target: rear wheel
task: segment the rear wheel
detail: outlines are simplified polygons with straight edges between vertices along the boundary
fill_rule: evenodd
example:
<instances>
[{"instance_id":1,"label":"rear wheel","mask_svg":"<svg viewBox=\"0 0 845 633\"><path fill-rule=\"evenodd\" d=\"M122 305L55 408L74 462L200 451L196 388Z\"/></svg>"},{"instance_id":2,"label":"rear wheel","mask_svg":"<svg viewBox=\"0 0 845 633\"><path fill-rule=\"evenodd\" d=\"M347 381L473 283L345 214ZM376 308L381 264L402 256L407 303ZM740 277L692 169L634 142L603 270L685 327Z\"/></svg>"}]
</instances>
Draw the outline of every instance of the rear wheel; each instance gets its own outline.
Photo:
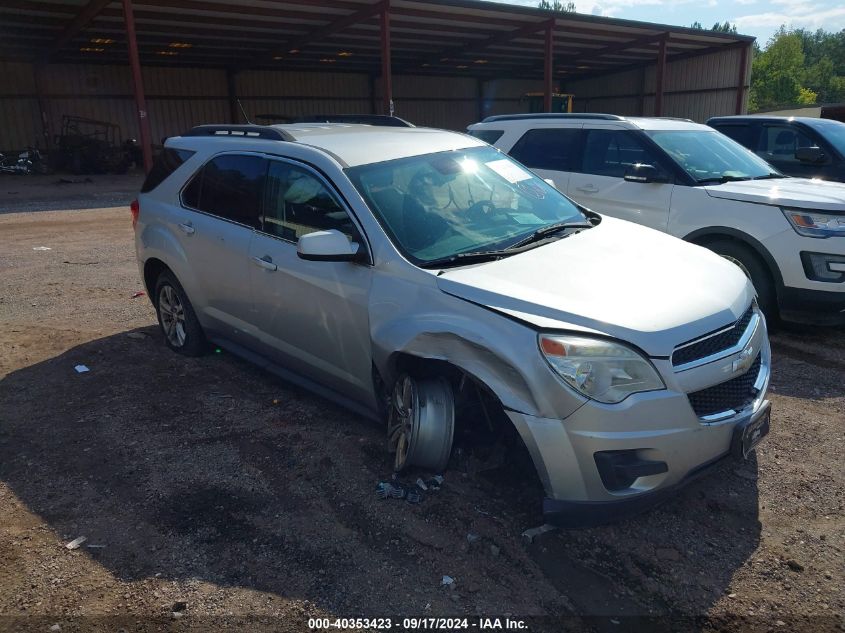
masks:
<instances>
[{"instance_id":1,"label":"rear wheel","mask_svg":"<svg viewBox=\"0 0 845 633\"><path fill-rule=\"evenodd\" d=\"M454 433L455 408L451 384L444 378L418 379L404 373L395 382L391 393L388 414L388 448L394 455L394 468L397 473L412 465L438 472L444 470L450 457Z\"/></svg>"},{"instance_id":2,"label":"rear wheel","mask_svg":"<svg viewBox=\"0 0 845 633\"><path fill-rule=\"evenodd\" d=\"M206 342L204 334L191 304L185 292L174 275L169 271L165 271L158 277L155 293L155 305L158 319L168 347L177 352L189 356L198 356L205 352Z\"/></svg>"},{"instance_id":3,"label":"rear wheel","mask_svg":"<svg viewBox=\"0 0 845 633\"><path fill-rule=\"evenodd\" d=\"M775 288L770 271L757 253L743 244L730 240L717 240L705 244L706 247L738 266L751 281L754 286L758 296L758 304L767 317L774 322L777 318L777 305Z\"/></svg>"}]
</instances>

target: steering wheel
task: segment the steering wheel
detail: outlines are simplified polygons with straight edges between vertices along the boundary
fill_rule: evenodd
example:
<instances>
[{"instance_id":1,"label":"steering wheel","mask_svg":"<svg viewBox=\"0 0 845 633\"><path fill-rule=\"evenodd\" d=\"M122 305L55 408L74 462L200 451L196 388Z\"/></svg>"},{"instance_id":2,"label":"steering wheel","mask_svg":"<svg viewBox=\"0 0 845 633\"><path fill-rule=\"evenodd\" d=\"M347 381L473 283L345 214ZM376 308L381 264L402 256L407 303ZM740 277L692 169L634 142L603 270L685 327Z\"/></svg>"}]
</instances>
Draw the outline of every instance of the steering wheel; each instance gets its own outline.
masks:
<instances>
[{"instance_id":1,"label":"steering wheel","mask_svg":"<svg viewBox=\"0 0 845 633\"><path fill-rule=\"evenodd\" d=\"M470 221L477 222L481 222L487 220L496 210L496 205L490 200L481 200L474 203L466 209L465 214Z\"/></svg>"}]
</instances>

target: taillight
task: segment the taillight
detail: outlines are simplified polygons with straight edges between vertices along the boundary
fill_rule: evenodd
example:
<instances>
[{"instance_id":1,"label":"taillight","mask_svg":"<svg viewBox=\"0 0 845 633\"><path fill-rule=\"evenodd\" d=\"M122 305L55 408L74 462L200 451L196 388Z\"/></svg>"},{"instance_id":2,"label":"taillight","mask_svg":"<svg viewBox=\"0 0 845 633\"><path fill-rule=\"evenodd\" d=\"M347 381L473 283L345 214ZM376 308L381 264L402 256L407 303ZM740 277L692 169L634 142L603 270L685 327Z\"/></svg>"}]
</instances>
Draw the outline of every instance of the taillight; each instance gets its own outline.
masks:
<instances>
[{"instance_id":1,"label":"taillight","mask_svg":"<svg viewBox=\"0 0 845 633\"><path fill-rule=\"evenodd\" d=\"M139 201L136 199L131 202L130 207L131 214L132 218L132 225L133 229L135 229L138 221L140 209Z\"/></svg>"}]
</instances>

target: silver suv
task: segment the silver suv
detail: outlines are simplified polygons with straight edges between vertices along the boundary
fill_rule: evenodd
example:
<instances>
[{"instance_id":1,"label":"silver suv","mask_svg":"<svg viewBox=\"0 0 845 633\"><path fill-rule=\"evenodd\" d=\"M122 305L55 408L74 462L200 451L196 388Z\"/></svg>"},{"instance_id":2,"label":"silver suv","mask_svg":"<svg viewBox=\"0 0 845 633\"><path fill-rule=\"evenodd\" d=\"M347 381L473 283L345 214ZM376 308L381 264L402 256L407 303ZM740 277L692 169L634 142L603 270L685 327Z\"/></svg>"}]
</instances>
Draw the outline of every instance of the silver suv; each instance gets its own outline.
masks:
<instances>
[{"instance_id":1,"label":"silver suv","mask_svg":"<svg viewBox=\"0 0 845 633\"><path fill-rule=\"evenodd\" d=\"M765 321L756 304L753 287L737 267L705 249L632 223L600 215L579 206L503 153L468 135L422 128L380 128L363 125L303 124L270 126L201 126L169 140L132 210L139 267L170 348L194 356L210 341L384 424L397 471L411 465L435 471L446 468L455 445L471 440L487 447L513 436L527 447L546 492L546 520L567 526L607 521L658 498L726 455L746 456L768 430L770 350Z\"/></svg>"}]
</instances>

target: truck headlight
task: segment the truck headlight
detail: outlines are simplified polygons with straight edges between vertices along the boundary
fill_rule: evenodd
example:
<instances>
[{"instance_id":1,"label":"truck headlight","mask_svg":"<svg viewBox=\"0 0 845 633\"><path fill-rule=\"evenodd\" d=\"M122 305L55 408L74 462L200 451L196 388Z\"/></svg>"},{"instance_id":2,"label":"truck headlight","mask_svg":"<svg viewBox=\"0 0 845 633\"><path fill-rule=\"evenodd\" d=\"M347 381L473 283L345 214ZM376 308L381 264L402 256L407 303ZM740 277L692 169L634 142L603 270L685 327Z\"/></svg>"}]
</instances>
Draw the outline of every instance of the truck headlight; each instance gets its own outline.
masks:
<instances>
[{"instance_id":1,"label":"truck headlight","mask_svg":"<svg viewBox=\"0 0 845 633\"><path fill-rule=\"evenodd\" d=\"M824 238L836 236L845 236L845 212L823 211L814 211L799 209L789 209L783 208L783 212L795 231L800 235L809 237Z\"/></svg>"},{"instance_id":2,"label":"truck headlight","mask_svg":"<svg viewBox=\"0 0 845 633\"><path fill-rule=\"evenodd\" d=\"M541 351L552 368L567 384L586 397L608 404L617 404L633 393L664 389L665 385L652 364L637 352L626 346L606 340L567 335L540 334L539 343Z\"/></svg>"}]
</instances>

